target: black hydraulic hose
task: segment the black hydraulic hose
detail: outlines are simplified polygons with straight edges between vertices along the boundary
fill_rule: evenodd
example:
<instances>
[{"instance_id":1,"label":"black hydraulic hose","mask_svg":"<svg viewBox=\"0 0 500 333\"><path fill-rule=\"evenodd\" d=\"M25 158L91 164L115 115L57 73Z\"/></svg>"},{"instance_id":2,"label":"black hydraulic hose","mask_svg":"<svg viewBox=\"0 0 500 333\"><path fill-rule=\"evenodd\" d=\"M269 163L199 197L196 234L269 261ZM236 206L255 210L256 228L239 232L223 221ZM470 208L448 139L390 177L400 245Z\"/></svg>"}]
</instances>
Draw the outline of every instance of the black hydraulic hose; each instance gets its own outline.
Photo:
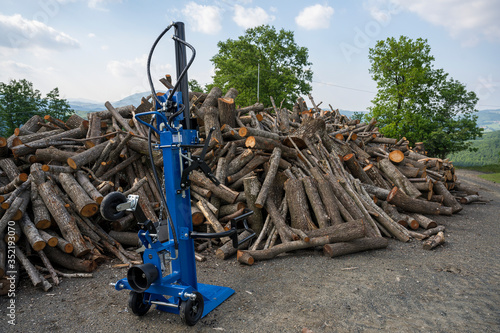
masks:
<instances>
[{"instance_id":1,"label":"black hydraulic hose","mask_svg":"<svg viewBox=\"0 0 500 333\"><path fill-rule=\"evenodd\" d=\"M170 101L175 91L177 90L180 83L185 75L192 64L194 60L196 55L196 51L194 47L185 41L182 40L175 36L173 38L174 40L183 44L192 50L192 55L188 63L181 73L177 79L177 81L168 98Z\"/></svg>"},{"instance_id":2,"label":"black hydraulic hose","mask_svg":"<svg viewBox=\"0 0 500 333\"><path fill-rule=\"evenodd\" d=\"M160 34L154 42L150 50L147 61L147 75L150 87L154 100L160 105L162 104L161 103L157 97L153 82L152 81L150 69L151 62L152 56L156 47L158 43L162 38L171 28L171 27L175 25L176 24L172 23Z\"/></svg>"},{"instance_id":3,"label":"black hydraulic hose","mask_svg":"<svg viewBox=\"0 0 500 333\"><path fill-rule=\"evenodd\" d=\"M166 202L165 193L163 193L153 157L151 143L152 145L152 128L150 127L148 131L148 150L154 178L167 214L167 219L171 229L174 242L174 246L177 251L178 248L178 240L169 209ZM150 68L152 56L158 43L163 37L176 23L172 23L160 34L154 42L150 50L147 61L147 75L152 95L158 105L162 104L157 97L153 82L152 81ZM190 60L177 79L176 83L168 96L167 101L171 101L174 93L193 62L196 54L196 51L193 46L175 36L172 38L177 42L179 42L191 49L192 53ZM186 106L178 102L179 106L179 110L173 114L168 119L169 126L174 118L183 112ZM152 117L150 124L152 125L155 117Z\"/></svg>"}]
</instances>

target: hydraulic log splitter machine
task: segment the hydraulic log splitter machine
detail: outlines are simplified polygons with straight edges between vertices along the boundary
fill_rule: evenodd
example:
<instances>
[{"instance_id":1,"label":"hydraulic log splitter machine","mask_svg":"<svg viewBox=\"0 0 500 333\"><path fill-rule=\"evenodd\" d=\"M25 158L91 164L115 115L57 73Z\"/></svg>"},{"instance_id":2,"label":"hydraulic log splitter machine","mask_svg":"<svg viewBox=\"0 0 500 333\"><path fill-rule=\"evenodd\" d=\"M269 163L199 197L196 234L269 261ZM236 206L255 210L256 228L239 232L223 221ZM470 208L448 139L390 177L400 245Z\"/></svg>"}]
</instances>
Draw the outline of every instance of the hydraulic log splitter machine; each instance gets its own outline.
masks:
<instances>
[{"instance_id":1,"label":"hydraulic log splitter machine","mask_svg":"<svg viewBox=\"0 0 500 333\"><path fill-rule=\"evenodd\" d=\"M134 315L143 316L153 304L161 311L179 314L183 322L191 326L219 305L234 293L233 288L197 283L194 243L194 238L210 238L231 237L234 247L238 247L238 222L243 222L244 229L249 230L252 235L239 242L241 244L256 234L248 228L246 217L254 212L248 211L231 221L231 229L221 233L201 233L194 231L192 226L189 173L198 168L215 184L219 184L204 159L211 137L212 129L208 134L203 145L199 144L198 132L194 121L190 118L189 107L187 71L195 57L195 48L185 41L184 22L173 22L156 39L149 54L147 65L147 72L153 98L156 106L155 111L146 112L136 115L137 120L149 127L150 155L156 183L163 197L166 219L155 222L147 219L139 204L138 195L130 195L126 198L120 192L113 192L107 195L101 204L101 215L108 220L115 220L123 216L126 211L132 211L141 228L138 234L145 249L142 255L143 264L130 267L126 277L115 283L115 290L130 289L129 306ZM173 89L160 96L156 94L151 78L150 69L151 60L155 47L161 39L173 27L175 32L173 38L175 46L177 81ZM153 131L159 135L160 142L156 149L162 149L164 172L164 187L162 187L154 167L151 140ZM199 156L191 155L190 149L203 147L202 152ZM193 52L187 64L186 47ZM144 116L152 119L149 123L143 120Z\"/></svg>"}]
</instances>

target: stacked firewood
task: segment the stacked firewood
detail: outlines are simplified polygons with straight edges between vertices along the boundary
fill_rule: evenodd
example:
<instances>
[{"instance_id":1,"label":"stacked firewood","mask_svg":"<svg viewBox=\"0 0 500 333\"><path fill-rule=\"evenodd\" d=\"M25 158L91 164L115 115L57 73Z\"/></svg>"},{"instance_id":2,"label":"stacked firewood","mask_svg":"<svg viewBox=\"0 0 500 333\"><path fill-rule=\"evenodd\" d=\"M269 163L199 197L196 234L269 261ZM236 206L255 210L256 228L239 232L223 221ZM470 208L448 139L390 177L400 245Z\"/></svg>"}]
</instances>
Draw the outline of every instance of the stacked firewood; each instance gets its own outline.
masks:
<instances>
[{"instance_id":1,"label":"stacked firewood","mask_svg":"<svg viewBox=\"0 0 500 333\"><path fill-rule=\"evenodd\" d=\"M190 93L192 115L197 119L202 140L208 129L214 129L205 160L221 184L217 186L198 170L191 173L192 220L195 229L221 232L232 219L249 209L254 212L247 222L258 236L240 247L237 257L239 262L247 264L272 258L284 252L322 246L325 254L331 257L372 249L386 248L388 236L406 242L413 238L423 240L432 236L423 248L432 248L444 242L444 228L425 215L452 215L462 209L457 197L464 203L479 200L478 193L458 183L450 161L429 157L410 149L406 138L396 139L383 137L377 130L375 119L366 124L349 119L330 106L330 112L319 108L310 95L311 109L301 97L291 110L276 106L266 108L260 103L240 108L233 102L239 92L232 88L224 94L219 88L213 88L208 94ZM165 216L160 192L153 179L153 166L163 175L161 151L153 150L154 165L149 164L148 130L133 117L154 107L150 98L143 98L138 107L131 106L115 108L107 101L105 111L89 113L87 120L73 114L66 122L50 117L34 116L10 137L0 141L0 199L1 203L0 236L0 277L4 277L7 248L15 247L15 254L34 284L46 290L59 283L59 277L68 275L55 269L52 264L74 271L90 272L111 255L129 265L141 260L137 254L123 247L139 247L136 222L131 214L111 223L103 220L99 213L99 205L106 194L115 191L139 195L139 204L149 219L157 221ZM231 242L224 239L196 242L198 252L214 247L218 258L226 259L237 253ZM238 238L245 239L249 233L245 230ZM159 140L153 134L153 145Z\"/></svg>"}]
</instances>

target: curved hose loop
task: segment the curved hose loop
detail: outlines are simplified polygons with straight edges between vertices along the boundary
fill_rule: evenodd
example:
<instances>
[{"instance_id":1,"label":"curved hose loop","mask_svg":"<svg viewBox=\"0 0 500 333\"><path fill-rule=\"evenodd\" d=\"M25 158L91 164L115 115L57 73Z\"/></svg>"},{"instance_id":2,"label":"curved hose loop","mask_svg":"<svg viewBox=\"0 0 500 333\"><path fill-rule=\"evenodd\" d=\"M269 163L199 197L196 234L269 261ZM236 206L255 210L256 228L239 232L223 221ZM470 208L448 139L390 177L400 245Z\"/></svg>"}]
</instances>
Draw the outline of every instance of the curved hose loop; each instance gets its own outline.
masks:
<instances>
[{"instance_id":1,"label":"curved hose loop","mask_svg":"<svg viewBox=\"0 0 500 333\"><path fill-rule=\"evenodd\" d=\"M151 76L150 68L152 56L156 47L158 43L163 37L175 24L176 23L172 23L166 27L164 31L160 34L154 42L150 50L147 61L147 74L150 87L154 99L159 105L163 105L162 104L158 99L156 95L156 91L155 91Z\"/></svg>"},{"instance_id":2,"label":"curved hose loop","mask_svg":"<svg viewBox=\"0 0 500 333\"><path fill-rule=\"evenodd\" d=\"M170 93L168 98L166 99L171 100L172 97L174 93L178 88L179 85L183 78L186 74L188 69L189 69L192 64L194 60L196 55L196 51L194 47L190 44L180 39L176 36L171 37L176 41L181 43L191 49L192 53L192 55L188 63L181 73L179 77L178 76L177 81Z\"/></svg>"}]
</instances>

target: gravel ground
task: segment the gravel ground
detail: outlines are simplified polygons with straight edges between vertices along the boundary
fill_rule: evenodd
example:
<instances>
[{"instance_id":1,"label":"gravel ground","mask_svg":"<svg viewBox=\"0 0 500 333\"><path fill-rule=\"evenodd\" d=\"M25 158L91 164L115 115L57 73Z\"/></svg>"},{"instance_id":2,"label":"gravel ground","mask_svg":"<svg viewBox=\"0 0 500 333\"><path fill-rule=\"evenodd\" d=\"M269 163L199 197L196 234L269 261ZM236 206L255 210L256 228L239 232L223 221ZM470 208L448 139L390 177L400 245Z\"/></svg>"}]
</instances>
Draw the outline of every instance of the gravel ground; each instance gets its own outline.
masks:
<instances>
[{"instance_id":1,"label":"gravel ground","mask_svg":"<svg viewBox=\"0 0 500 333\"><path fill-rule=\"evenodd\" d=\"M251 267L239 265L234 258L223 262L207 252L208 261L197 264L199 282L231 287L237 292L193 327L184 326L178 316L151 309L144 317L136 317L127 310L128 291L116 291L110 285L126 275L126 269L110 268L116 261L98 267L93 279L66 279L57 287L47 293L32 288L26 278L22 282L16 296L16 326L7 325L7 298L0 299L0 332L155 332L168 330L172 332L300 332L305 327L315 332L500 332L500 262L499 239L500 185L481 180L472 171L459 171L459 181L479 185L480 195L493 201L485 205L475 204L466 206L462 212L452 217L437 217L438 223L446 226L446 244L431 251L424 251L419 241L403 243L391 239L387 249L362 253L333 259L323 257L320 252L309 250L281 256L271 261L257 263Z\"/></svg>"}]
</instances>

